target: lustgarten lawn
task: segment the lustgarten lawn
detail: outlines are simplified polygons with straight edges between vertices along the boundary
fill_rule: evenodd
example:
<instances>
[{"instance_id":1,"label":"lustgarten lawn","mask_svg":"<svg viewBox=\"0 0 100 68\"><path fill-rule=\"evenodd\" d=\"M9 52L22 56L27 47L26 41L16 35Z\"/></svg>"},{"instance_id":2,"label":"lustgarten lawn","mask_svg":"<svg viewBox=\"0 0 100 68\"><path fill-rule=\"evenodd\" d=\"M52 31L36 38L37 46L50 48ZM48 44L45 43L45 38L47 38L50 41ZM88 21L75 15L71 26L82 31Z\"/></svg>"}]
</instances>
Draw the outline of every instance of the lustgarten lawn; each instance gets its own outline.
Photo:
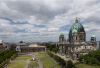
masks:
<instances>
[{"instance_id":1,"label":"lustgarten lawn","mask_svg":"<svg viewBox=\"0 0 100 68\"><path fill-rule=\"evenodd\" d=\"M49 56L45 54L37 54L39 55L35 55L35 59L36 58L42 59L49 58Z\"/></svg>"},{"instance_id":2,"label":"lustgarten lawn","mask_svg":"<svg viewBox=\"0 0 100 68\"><path fill-rule=\"evenodd\" d=\"M19 55L11 64L8 68L24 68L26 63L26 59L27 60L32 58L32 55Z\"/></svg>"},{"instance_id":3,"label":"lustgarten lawn","mask_svg":"<svg viewBox=\"0 0 100 68\"><path fill-rule=\"evenodd\" d=\"M28 57L32 58L32 55L19 55L19 57Z\"/></svg>"},{"instance_id":4,"label":"lustgarten lawn","mask_svg":"<svg viewBox=\"0 0 100 68\"><path fill-rule=\"evenodd\" d=\"M32 55L21 55L14 60L27 60L32 58Z\"/></svg>"},{"instance_id":5,"label":"lustgarten lawn","mask_svg":"<svg viewBox=\"0 0 100 68\"><path fill-rule=\"evenodd\" d=\"M30 62L29 65L29 67L38 67L38 62L36 61L32 62Z\"/></svg>"},{"instance_id":6,"label":"lustgarten lawn","mask_svg":"<svg viewBox=\"0 0 100 68\"><path fill-rule=\"evenodd\" d=\"M46 67L47 68L51 67L55 67L56 66L58 68L60 68L60 66L55 63L47 54L37 54L39 55L35 55L35 59L36 58L42 59L41 60L42 65Z\"/></svg>"},{"instance_id":7,"label":"lustgarten lawn","mask_svg":"<svg viewBox=\"0 0 100 68\"><path fill-rule=\"evenodd\" d=\"M24 68L26 61L16 61L18 62L14 62L7 68Z\"/></svg>"},{"instance_id":8,"label":"lustgarten lawn","mask_svg":"<svg viewBox=\"0 0 100 68\"><path fill-rule=\"evenodd\" d=\"M45 60L41 60L43 66L45 66L47 68L51 67L55 67L56 66L58 68L60 68L60 66L59 66L51 59L43 59Z\"/></svg>"}]
</instances>

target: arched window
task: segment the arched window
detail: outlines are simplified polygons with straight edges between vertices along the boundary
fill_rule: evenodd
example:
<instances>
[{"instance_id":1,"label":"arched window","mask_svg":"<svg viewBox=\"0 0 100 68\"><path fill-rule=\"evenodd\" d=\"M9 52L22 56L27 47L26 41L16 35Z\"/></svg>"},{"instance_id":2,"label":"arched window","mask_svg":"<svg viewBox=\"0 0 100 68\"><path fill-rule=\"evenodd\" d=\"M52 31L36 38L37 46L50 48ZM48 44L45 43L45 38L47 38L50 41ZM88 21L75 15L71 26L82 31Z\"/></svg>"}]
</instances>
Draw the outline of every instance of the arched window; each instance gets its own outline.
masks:
<instances>
[{"instance_id":1,"label":"arched window","mask_svg":"<svg viewBox=\"0 0 100 68\"><path fill-rule=\"evenodd\" d=\"M83 40L83 36L81 34L81 40Z\"/></svg>"},{"instance_id":2,"label":"arched window","mask_svg":"<svg viewBox=\"0 0 100 68\"><path fill-rule=\"evenodd\" d=\"M76 39L77 41L77 36Z\"/></svg>"}]
</instances>

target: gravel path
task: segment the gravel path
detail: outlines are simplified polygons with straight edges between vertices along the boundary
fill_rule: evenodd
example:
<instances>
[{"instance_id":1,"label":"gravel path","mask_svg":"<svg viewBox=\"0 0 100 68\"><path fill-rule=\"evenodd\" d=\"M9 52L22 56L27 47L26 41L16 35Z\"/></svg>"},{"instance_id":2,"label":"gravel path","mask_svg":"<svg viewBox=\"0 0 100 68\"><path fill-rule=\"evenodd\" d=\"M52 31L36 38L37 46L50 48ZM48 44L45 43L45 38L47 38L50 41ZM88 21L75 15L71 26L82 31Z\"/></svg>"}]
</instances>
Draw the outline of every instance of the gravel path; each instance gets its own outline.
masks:
<instances>
[{"instance_id":1,"label":"gravel path","mask_svg":"<svg viewBox=\"0 0 100 68\"><path fill-rule=\"evenodd\" d=\"M29 66L30 59L29 58L26 62L25 67L23 68L28 68Z\"/></svg>"}]
</instances>

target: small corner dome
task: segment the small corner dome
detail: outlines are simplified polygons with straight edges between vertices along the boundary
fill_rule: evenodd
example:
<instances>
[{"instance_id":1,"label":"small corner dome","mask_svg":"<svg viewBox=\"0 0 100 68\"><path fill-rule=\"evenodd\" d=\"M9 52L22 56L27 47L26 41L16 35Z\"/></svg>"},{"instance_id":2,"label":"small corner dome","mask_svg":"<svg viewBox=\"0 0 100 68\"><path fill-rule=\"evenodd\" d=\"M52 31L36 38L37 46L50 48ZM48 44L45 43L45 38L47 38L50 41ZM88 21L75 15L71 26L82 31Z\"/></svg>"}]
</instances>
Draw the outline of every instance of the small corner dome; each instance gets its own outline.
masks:
<instances>
[{"instance_id":1,"label":"small corner dome","mask_svg":"<svg viewBox=\"0 0 100 68\"><path fill-rule=\"evenodd\" d=\"M93 37L97 37L94 35L90 36Z\"/></svg>"},{"instance_id":2,"label":"small corner dome","mask_svg":"<svg viewBox=\"0 0 100 68\"><path fill-rule=\"evenodd\" d=\"M77 30L74 28L72 31L72 33L77 33Z\"/></svg>"},{"instance_id":3,"label":"small corner dome","mask_svg":"<svg viewBox=\"0 0 100 68\"><path fill-rule=\"evenodd\" d=\"M61 33L60 36L63 36L65 34Z\"/></svg>"},{"instance_id":4,"label":"small corner dome","mask_svg":"<svg viewBox=\"0 0 100 68\"><path fill-rule=\"evenodd\" d=\"M86 42L81 42L81 44L84 44Z\"/></svg>"}]
</instances>

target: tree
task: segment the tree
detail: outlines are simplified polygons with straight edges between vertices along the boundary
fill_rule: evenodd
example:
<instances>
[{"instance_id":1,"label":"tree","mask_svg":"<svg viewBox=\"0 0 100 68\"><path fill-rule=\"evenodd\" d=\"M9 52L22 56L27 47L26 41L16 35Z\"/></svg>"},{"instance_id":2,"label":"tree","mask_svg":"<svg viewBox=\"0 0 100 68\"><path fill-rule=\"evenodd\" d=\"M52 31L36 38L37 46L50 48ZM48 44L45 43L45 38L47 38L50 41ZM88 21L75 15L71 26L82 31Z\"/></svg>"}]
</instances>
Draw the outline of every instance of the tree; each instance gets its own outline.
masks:
<instances>
[{"instance_id":1,"label":"tree","mask_svg":"<svg viewBox=\"0 0 100 68\"><path fill-rule=\"evenodd\" d=\"M76 68L74 64L70 59L68 62L67 60L67 67L70 68Z\"/></svg>"},{"instance_id":2,"label":"tree","mask_svg":"<svg viewBox=\"0 0 100 68\"><path fill-rule=\"evenodd\" d=\"M56 48L53 48L52 51L56 53L58 50L57 46Z\"/></svg>"},{"instance_id":3,"label":"tree","mask_svg":"<svg viewBox=\"0 0 100 68\"><path fill-rule=\"evenodd\" d=\"M85 56L84 54L84 60L86 64L90 64L90 59L87 53Z\"/></svg>"},{"instance_id":4,"label":"tree","mask_svg":"<svg viewBox=\"0 0 100 68\"><path fill-rule=\"evenodd\" d=\"M91 65L98 65L100 63L97 61L98 60L92 57L91 59L90 57L90 61Z\"/></svg>"},{"instance_id":5,"label":"tree","mask_svg":"<svg viewBox=\"0 0 100 68\"><path fill-rule=\"evenodd\" d=\"M83 54L80 54L79 57L78 56L80 63L83 59Z\"/></svg>"}]
</instances>

